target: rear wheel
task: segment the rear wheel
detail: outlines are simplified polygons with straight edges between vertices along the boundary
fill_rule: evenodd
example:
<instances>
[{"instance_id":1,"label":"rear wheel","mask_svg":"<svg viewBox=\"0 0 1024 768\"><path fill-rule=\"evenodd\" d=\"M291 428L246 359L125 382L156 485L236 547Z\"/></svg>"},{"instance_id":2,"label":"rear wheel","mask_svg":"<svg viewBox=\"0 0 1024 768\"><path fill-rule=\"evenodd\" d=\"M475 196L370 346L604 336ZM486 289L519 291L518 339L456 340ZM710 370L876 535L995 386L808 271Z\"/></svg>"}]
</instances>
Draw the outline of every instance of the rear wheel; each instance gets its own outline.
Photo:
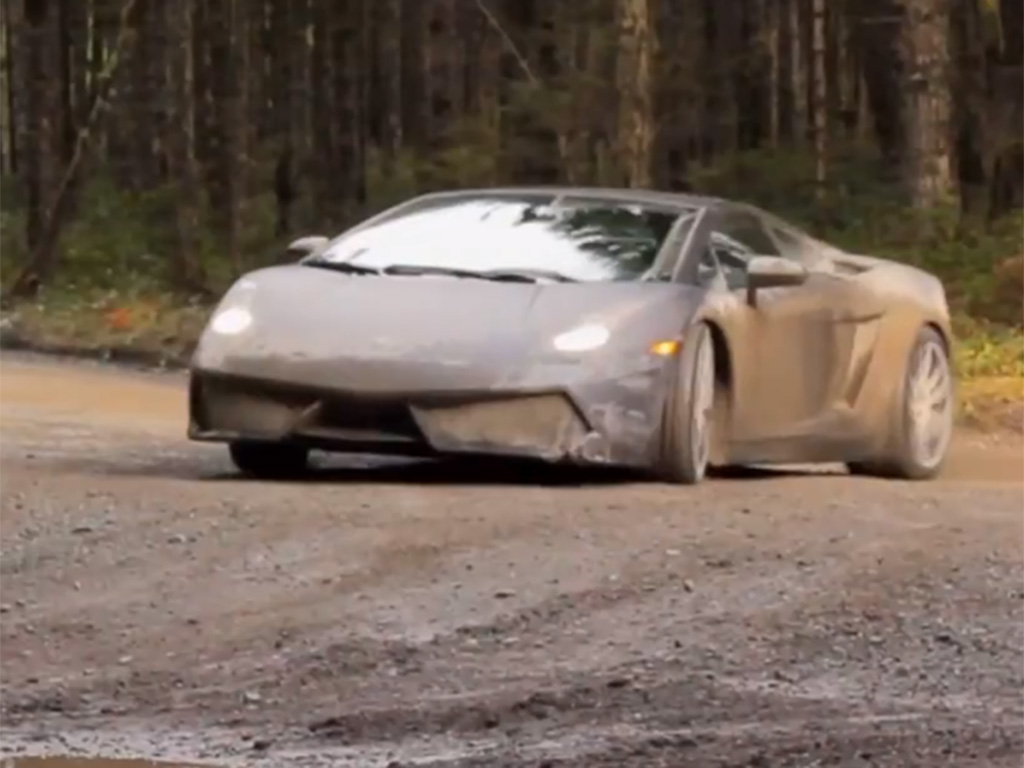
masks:
<instances>
[{"instance_id":1,"label":"rear wheel","mask_svg":"<svg viewBox=\"0 0 1024 768\"><path fill-rule=\"evenodd\" d=\"M696 484L704 478L709 460L713 436L713 412L715 389L715 358L711 334L707 325L701 322L687 335L666 403L663 419L659 475L667 481L684 484Z\"/></svg>"},{"instance_id":2,"label":"rear wheel","mask_svg":"<svg viewBox=\"0 0 1024 768\"><path fill-rule=\"evenodd\" d=\"M954 395L951 369L945 345L940 335L933 328L923 328L919 335L909 357L901 400L896 416L892 455L884 460L849 464L851 473L903 479L930 479L939 474L945 461L952 436L954 415Z\"/></svg>"},{"instance_id":3,"label":"rear wheel","mask_svg":"<svg viewBox=\"0 0 1024 768\"><path fill-rule=\"evenodd\" d=\"M239 441L229 444L230 456L236 467L244 474L259 478L285 478L299 475L307 468L309 451L302 447L276 443L267 443L244 441Z\"/></svg>"}]
</instances>

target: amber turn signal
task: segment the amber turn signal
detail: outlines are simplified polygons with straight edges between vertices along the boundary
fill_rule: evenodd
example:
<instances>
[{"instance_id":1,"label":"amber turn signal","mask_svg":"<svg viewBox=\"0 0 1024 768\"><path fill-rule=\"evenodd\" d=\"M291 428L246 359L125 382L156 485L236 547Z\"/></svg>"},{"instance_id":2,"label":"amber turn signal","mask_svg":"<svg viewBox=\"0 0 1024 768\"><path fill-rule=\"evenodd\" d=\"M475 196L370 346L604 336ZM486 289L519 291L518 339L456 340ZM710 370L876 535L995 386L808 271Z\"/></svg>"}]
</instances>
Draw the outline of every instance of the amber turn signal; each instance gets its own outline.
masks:
<instances>
[{"instance_id":1,"label":"amber turn signal","mask_svg":"<svg viewBox=\"0 0 1024 768\"><path fill-rule=\"evenodd\" d=\"M651 352L656 355L661 356L671 356L676 354L679 350L681 345L678 340L659 341L651 347Z\"/></svg>"}]
</instances>

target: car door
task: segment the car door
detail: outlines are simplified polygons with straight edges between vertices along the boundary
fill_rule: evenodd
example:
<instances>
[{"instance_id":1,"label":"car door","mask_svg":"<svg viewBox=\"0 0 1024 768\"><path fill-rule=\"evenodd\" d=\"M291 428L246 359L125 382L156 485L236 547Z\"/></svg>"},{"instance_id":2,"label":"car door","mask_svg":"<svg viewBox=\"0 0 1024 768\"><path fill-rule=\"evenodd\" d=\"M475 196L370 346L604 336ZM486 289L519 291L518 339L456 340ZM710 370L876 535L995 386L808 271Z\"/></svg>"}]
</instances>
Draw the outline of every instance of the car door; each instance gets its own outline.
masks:
<instances>
[{"instance_id":1,"label":"car door","mask_svg":"<svg viewBox=\"0 0 1024 768\"><path fill-rule=\"evenodd\" d=\"M860 279L862 270L841 268L827 256L830 247L769 218L764 223L783 256L799 261L810 269L810 278L807 285L815 288L817 296L829 310L830 333L826 346L831 363L828 367L828 379L821 391L817 411L821 418L812 425L822 429L830 428L836 436L857 426L848 422L876 348L887 301L880 292L868 289Z\"/></svg>"},{"instance_id":2,"label":"car door","mask_svg":"<svg viewBox=\"0 0 1024 768\"><path fill-rule=\"evenodd\" d=\"M780 247L780 242L772 236L767 223L755 213L744 209L724 209L710 224L708 239L709 249L721 266L728 288L734 298L729 337L733 359L733 384L732 439L735 444L784 441L814 434L830 418L837 384L849 364L850 344L836 344L837 323L847 315L852 298L849 286L822 261L815 263L797 248ZM803 284L757 290L753 305L748 301L746 264L755 256L772 256L796 260L808 269L808 278Z\"/></svg>"}]
</instances>

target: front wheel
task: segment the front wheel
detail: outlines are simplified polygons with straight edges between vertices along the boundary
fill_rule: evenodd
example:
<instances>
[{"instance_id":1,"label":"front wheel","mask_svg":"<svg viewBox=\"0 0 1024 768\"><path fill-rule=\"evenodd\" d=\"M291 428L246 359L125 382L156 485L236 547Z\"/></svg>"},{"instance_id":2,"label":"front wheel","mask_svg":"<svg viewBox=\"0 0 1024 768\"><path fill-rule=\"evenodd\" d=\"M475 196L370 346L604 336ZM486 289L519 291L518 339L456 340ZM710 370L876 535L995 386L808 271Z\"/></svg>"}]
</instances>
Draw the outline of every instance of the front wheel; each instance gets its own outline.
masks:
<instances>
[{"instance_id":1,"label":"front wheel","mask_svg":"<svg viewBox=\"0 0 1024 768\"><path fill-rule=\"evenodd\" d=\"M255 478L282 479L300 474L307 468L309 451L302 447L278 443L268 443L245 441L239 441L229 444L230 456L236 467L244 474Z\"/></svg>"},{"instance_id":2,"label":"front wheel","mask_svg":"<svg viewBox=\"0 0 1024 768\"><path fill-rule=\"evenodd\" d=\"M677 367L674 371L663 417L661 451L658 474L668 481L683 484L696 484L704 478L708 465L713 436L713 411L716 379L714 349L709 326L700 322L686 337Z\"/></svg>"},{"instance_id":3,"label":"front wheel","mask_svg":"<svg viewBox=\"0 0 1024 768\"><path fill-rule=\"evenodd\" d=\"M923 328L919 334L909 357L896 423L891 456L883 461L850 464L851 473L914 480L930 479L938 475L944 464L952 437L954 416L954 392L950 362L943 340L933 328Z\"/></svg>"}]
</instances>

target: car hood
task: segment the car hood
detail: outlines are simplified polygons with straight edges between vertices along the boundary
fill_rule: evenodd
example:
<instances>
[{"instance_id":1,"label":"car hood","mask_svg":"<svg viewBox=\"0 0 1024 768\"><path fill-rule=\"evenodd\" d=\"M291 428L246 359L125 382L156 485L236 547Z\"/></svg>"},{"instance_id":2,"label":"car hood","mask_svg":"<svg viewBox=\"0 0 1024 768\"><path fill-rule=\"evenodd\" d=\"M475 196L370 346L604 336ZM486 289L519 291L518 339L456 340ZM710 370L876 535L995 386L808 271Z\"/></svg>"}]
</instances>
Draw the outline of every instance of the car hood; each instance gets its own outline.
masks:
<instances>
[{"instance_id":1,"label":"car hood","mask_svg":"<svg viewBox=\"0 0 1024 768\"><path fill-rule=\"evenodd\" d=\"M322 372L301 377L305 380L328 374L323 365L358 361L442 366L454 370L489 372L486 376L470 376L481 380L504 376L527 359L533 363L567 358L553 347L554 336L594 322L608 327L612 338L596 357L604 357L678 335L697 304L698 290L674 284L629 282L544 284L504 282L442 276L382 276L340 273L300 264L259 270L240 279L225 296L217 311L236 305L250 309L253 324L238 336L221 336L206 328L193 366L252 376L290 365L289 380L297 366Z\"/></svg>"}]
</instances>

